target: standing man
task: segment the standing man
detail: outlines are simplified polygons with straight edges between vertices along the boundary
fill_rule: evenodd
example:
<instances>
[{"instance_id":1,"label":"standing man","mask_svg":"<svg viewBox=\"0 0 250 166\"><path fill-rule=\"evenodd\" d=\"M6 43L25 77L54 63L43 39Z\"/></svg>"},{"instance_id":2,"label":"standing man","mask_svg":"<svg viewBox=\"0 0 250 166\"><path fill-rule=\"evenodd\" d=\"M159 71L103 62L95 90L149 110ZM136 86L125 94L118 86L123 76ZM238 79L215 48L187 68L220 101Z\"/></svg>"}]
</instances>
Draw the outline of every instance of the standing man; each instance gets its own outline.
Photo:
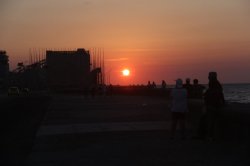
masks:
<instances>
[{"instance_id":1,"label":"standing man","mask_svg":"<svg viewBox=\"0 0 250 166\"><path fill-rule=\"evenodd\" d=\"M218 120L219 117L221 112L221 108L225 105L224 95L223 93L223 89L220 83L217 79L217 73L215 72L209 72L208 79L209 79L208 88L205 93L204 96L205 103L206 109L207 124L207 128L206 131L207 131L206 135L209 140L213 140L215 135L215 131L217 126Z\"/></svg>"},{"instance_id":2,"label":"standing man","mask_svg":"<svg viewBox=\"0 0 250 166\"><path fill-rule=\"evenodd\" d=\"M192 88L192 86L190 82L190 78L186 78L186 81L184 85L183 86L187 91L188 98L192 97L191 96Z\"/></svg>"},{"instance_id":3,"label":"standing man","mask_svg":"<svg viewBox=\"0 0 250 166\"><path fill-rule=\"evenodd\" d=\"M198 99L202 99L203 97L203 91L205 90L205 86L204 86L200 84L199 83L198 79L194 79L193 81L193 85L191 94L191 98Z\"/></svg>"}]
</instances>

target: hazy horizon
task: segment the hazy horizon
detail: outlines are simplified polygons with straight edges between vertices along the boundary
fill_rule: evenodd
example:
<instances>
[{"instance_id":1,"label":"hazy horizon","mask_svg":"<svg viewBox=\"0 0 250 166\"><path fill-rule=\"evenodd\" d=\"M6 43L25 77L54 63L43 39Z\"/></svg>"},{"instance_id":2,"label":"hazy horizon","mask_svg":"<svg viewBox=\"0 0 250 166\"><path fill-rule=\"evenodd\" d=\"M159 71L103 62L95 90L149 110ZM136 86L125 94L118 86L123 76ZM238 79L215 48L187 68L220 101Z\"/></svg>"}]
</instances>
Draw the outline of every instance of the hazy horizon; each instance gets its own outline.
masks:
<instances>
[{"instance_id":1,"label":"hazy horizon","mask_svg":"<svg viewBox=\"0 0 250 166\"><path fill-rule=\"evenodd\" d=\"M151 0L129 0L125 1L109 0L74 0L70 1L62 0L48 0L44 1L32 0L24 0L20 1L10 0L2 0L0 3L0 17L1 23L0 36L0 50L6 50L9 56L11 68L12 69L16 66L17 62L27 62L29 58L29 48L51 48L60 49L64 48L68 49L83 48L87 49L99 47L104 48L106 72L110 72L112 84L146 84L148 80L157 82L159 84L164 79L169 84L173 84L176 78L198 78L201 83L207 83L207 75L209 71L217 71L219 79L222 83L250 83L250 78L248 72L250 68L250 2L247 0L219 0L203 1L193 0L189 1ZM128 77L121 76L121 70L125 68L129 68L132 74Z\"/></svg>"}]
</instances>

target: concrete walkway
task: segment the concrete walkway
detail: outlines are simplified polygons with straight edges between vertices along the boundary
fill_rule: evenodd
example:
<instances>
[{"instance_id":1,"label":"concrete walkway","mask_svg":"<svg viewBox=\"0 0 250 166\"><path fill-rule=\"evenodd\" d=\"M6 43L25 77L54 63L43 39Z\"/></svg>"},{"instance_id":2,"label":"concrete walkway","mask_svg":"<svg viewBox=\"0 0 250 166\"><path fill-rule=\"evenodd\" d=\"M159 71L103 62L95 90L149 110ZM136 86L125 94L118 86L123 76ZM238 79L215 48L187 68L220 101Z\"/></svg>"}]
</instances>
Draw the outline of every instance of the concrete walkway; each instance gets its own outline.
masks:
<instances>
[{"instance_id":1,"label":"concrete walkway","mask_svg":"<svg viewBox=\"0 0 250 166\"><path fill-rule=\"evenodd\" d=\"M27 159L27 166L64 166L68 165L77 166L118 165L130 166L147 165L174 165L189 166L208 165L247 166L250 164L249 155L249 143L233 141L213 141L213 142L191 139L192 133L192 129L188 130L189 139L181 140L178 134L175 140L169 140L169 113L167 101L163 99L153 99L145 97L126 97L86 99L79 97L72 97L66 96L64 97L55 97L51 106L50 110L46 116L41 127L37 134L36 140L31 154Z\"/></svg>"},{"instance_id":2,"label":"concrete walkway","mask_svg":"<svg viewBox=\"0 0 250 166\"><path fill-rule=\"evenodd\" d=\"M41 126L41 127L37 134L38 137L43 136L50 135L71 134L81 134L88 133L107 132L128 131L142 131L163 130L168 130L170 125L169 126L169 122L163 122L123 122L117 123L119 122L113 123L100 123L80 124L75 124L55 125L47 125Z\"/></svg>"}]
</instances>

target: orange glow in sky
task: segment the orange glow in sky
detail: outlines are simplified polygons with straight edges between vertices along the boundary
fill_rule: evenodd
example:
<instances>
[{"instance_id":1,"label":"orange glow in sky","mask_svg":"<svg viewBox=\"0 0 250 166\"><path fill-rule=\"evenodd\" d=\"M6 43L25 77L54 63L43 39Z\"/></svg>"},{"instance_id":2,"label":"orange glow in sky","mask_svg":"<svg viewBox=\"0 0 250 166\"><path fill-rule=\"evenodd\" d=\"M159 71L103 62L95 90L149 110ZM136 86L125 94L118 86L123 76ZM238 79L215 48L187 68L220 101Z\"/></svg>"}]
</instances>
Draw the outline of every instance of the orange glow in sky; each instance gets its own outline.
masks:
<instances>
[{"instance_id":1,"label":"orange glow in sky","mask_svg":"<svg viewBox=\"0 0 250 166\"><path fill-rule=\"evenodd\" d=\"M0 1L0 18L1 22L0 37L0 50L6 50L9 56L11 69L15 69L17 62L22 62L27 63L29 56L29 49L37 48L42 49L46 48L63 50L81 48L89 49L94 48L104 48L105 56L105 74L110 77L111 84L147 84L148 81L154 81L159 85L163 79L169 84L173 84L176 78L184 78L199 79L199 83L208 83L207 77L208 71L217 71L219 80L223 83L250 82L250 77L247 71L250 71L250 13L249 11L250 1L244 0L218 0L206 1L190 0L192 1L180 0L176 1L170 0L128 0L124 1L114 0L50 0L42 1L26 0L20 1L10 0ZM125 65L131 72L129 77L125 77L120 74Z\"/></svg>"}]
</instances>

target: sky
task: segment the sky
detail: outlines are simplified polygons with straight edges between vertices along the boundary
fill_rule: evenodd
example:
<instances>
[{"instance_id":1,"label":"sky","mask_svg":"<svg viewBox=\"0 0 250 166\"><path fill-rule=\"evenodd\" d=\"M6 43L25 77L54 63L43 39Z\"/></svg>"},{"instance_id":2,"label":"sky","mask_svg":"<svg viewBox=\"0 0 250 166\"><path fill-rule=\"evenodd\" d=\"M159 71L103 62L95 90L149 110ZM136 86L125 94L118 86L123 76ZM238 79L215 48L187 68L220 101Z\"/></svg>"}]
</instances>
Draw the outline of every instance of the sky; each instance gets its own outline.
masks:
<instances>
[{"instance_id":1,"label":"sky","mask_svg":"<svg viewBox=\"0 0 250 166\"><path fill-rule=\"evenodd\" d=\"M169 84L173 84L177 78L182 78L199 79L201 83L208 83L207 76L209 71L216 71L218 74L218 79L223 83L250 83L250 34L250 0L180 0L176 1L172 0L69 0L0 0L0 19L1 23L0 34L0 50L6 50L9 56L11 69L14 69L18 62L28 63L30 49L43 49L47 48L60 49L68 49L83 48L87 49L96 48L103 48L105 55L105 75L109 76L111 84L118 84L122 85L133 84L147 84L148 81L154 81L159 85L163 79ZM121 70L125 68L130 69L131 76L126 77L122 76Z\"/></svg>"}]
</instances>

